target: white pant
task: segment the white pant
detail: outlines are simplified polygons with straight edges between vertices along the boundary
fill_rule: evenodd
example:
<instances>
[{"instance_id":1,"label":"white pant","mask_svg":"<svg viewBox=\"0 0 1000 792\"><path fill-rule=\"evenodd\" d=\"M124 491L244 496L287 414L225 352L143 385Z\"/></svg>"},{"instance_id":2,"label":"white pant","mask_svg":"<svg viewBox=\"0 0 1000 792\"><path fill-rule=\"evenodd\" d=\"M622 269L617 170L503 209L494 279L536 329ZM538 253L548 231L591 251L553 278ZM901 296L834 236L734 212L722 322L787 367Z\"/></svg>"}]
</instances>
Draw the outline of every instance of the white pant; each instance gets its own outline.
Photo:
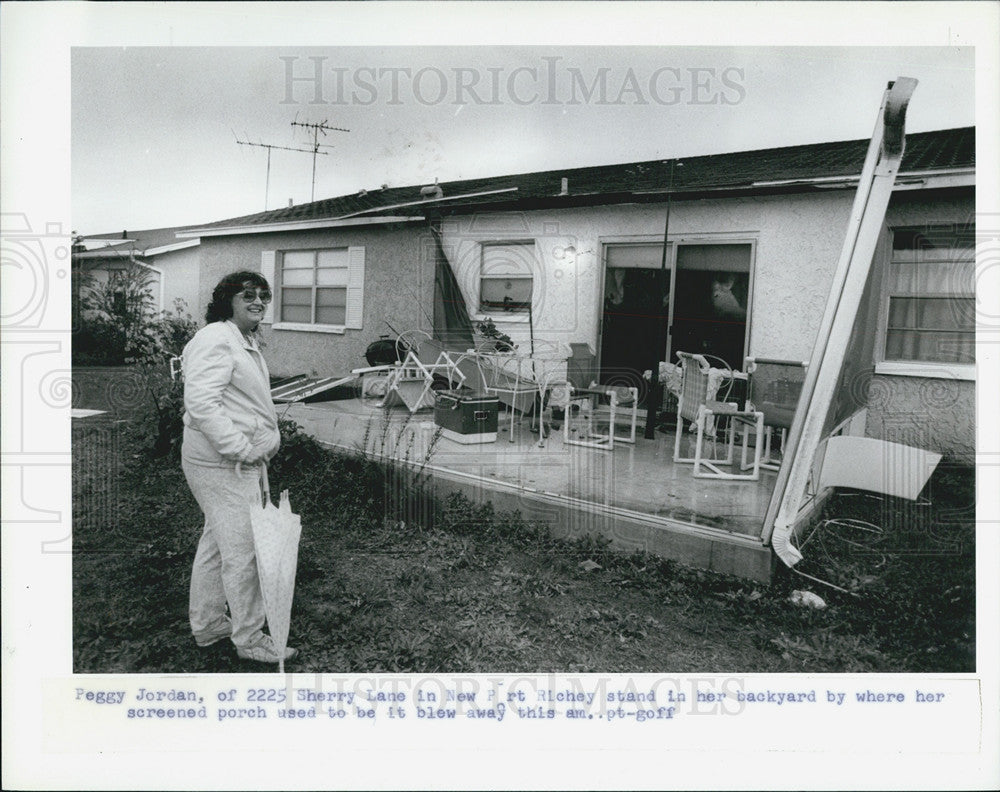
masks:
<instances>
[{"instance_id":1,"label":"white pant","mask_svg":"<svg viewBox=\"0 0 1000 792\"><path fill-rule=\"evenodd\" d=\"M238 646L248 646L259 640L265 620L265 612L260 588L251 527L250 504L261 499L259 468L249 466L238 474L233 468L201 466L182 461L182 468L189 486L205 516L205 523L194 561L191 578L189 615L192 632L197 639L224 631L226 627L226 605L228 601L232 625L232 642Z\"/></svg>"}]
</instances>

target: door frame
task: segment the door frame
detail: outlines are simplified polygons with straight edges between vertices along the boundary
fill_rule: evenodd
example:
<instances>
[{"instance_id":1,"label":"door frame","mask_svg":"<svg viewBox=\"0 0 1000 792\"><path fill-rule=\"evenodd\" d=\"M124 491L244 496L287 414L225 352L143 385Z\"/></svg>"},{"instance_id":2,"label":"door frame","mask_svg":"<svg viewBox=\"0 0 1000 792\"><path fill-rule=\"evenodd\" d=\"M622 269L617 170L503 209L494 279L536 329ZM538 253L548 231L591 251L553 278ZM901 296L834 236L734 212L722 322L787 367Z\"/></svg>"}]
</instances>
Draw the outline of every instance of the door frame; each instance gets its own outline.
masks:
<instances>
[{"instance_id":1,"label":"door frame","mask_svg":"<svg viewBox=\"0 0 1000 792\"><path fill-rule=\"evenodd\" d=\"M725 244L750 245L750 257L746 323L744 336L743 357L749 355L754 307L757 235L747 232L702 232L704 233L667 235L668 253L667 265L669 278L670 300L668 311L668 322L671 329L674 322L677 250L680 246L692 244L704 245ZM596 359L599 366L602 356L604 335L603 328L604 319L603 302L606 287L607 269L607 248L616 245L663 245L663 235L644 235L608 236L599 237L601 267L598 281ZM672 333L668 337L662 360L669 361L674 351L672 347L673 338Z\"/></svg>"},{"instance_id":2,"label":"door frame","mask_svg":"<svg viewBox=\"0 0 1000 792\"><path fill-rule=\"evenodd\" d=\"M625 245L641 246L648 245L663 246L663 234L654 235L603 236L598 238L598 243L600 247L600 271L598 281L598 294L596 295L597 317L595 356L596 365L600 368L602 358L604 337L604 312L603 307L607 276L607 250L608 246ZM674 254L670 254L667 264L670 281L671 296L673 288L672 261ZM676 247L673 237L668 237L668 244L672 250ZM668 310L672 310L672 296L671 305Z\"/></svg>"},{"instance_id":3,"label":"door frame","mask_svg":"<svg viewBox=\"0 0 1000 792\"><path fill-rule=\"evenodd\" d=\"M669 361L674 351L672 330L674 323L677 250L684 245L750 245L750 253L748 283L747 307L742 358L745 359L749 353L752 327L755 284L756 239L743 235L727 235L723 238L706 235L686 235L668 238L672 248L669 316L668 321L672 332L668 335L665 360Z\"/></svg>"}]
</instances>

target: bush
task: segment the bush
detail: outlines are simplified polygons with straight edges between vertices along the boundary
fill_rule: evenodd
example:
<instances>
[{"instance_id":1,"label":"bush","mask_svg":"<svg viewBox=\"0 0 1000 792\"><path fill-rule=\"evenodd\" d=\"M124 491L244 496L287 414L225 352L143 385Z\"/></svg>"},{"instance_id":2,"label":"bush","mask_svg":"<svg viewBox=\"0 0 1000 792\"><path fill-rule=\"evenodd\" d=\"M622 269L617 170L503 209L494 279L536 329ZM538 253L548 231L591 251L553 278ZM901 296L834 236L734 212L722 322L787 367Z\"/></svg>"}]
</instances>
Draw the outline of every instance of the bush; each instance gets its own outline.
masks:
<instances>
[{"instance_id":1,"label":"bush","mask_svg":"<svg viewBox=\"0 0 1000 792\"><path fill-rule=\"evenodd\" d=\"M170 456L179 458L183 435L183 384L181 380L171 380L160 371L149 370L144 373L145 385L153 404L153 410L137 429L144 439L143 447L147 453L154 457Z\"/></svg>"},{"instance_id":2,"label":"bush","mask_svg":"<svg viewBox=\"0 0 1000 792\"><path fill-rule=\"evenodd\" d=\"M116 366L129 364L150 365L167 363L171 357L178 355L197 329L197 324L187 311L186 302L176 298L172 311L163 310L158 314L153 310L152 275L148 269L131 262L121 269L111 272L107 281L99 283L91 276L78 270L74 273L79 298L72 347L74 362L80 364Z\"/></svg>"},{"instance_id":3,"label":"bush","mask_svg":"<svg viewBox=\"0 0 1000 792\"><path fill-rule=\"evenodd\" d=\"M167 373L170 359L181 354L185 345L198 329L183 300L175 299L172 311L154 312L150 273L147 268L132 263L111 273L107 282L99 283L85 273L75 271L76 287L80 296L72 345L74 365L134 366L150 399L152 411L134 430L143 438L140 444L144 451L155 457L178 454L183 434L183 387L180 381L172 381Z\"/></svg>"}]
</instances>

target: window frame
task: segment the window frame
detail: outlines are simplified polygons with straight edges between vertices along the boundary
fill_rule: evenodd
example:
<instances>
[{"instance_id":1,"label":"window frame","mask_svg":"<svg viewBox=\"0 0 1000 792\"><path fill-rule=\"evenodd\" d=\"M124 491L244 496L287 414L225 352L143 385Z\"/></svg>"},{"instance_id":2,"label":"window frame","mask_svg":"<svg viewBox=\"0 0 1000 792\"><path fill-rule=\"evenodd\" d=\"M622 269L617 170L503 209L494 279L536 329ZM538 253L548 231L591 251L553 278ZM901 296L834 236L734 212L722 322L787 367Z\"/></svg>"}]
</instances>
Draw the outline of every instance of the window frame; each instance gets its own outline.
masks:
<instances>
[{"instance_id":1,"label":"window frame","mask_svg":"<svg viewBox=\"0 0 1000 792\"><path fill-rule=\"evenodd\" d=\"M361 245L324 245L296 248L263 250L261 256L261 271L273 286L275 299L268 307L263 321L274 330L287 330L308 332L344 334L349 330L363 330L365 269L366 247ZM311 271L316 274L319 254L325 251L346 251L347 255L347 270L345 320L344 324L330 324L284 321L280 320L282 281L286 253L314 253L314 265ZM316 283L314 273L310 306L312 317L316 316L315 293L317 288L324 288ZM337 286L327 288L346 288Z\"/></svg>"},{"instance_id":2,"label":"window frame","mask_svg":"<svg viewBox=\"0 0 1000 792\"><path fill-rule=\"evenodd\" d=\"M926 264L954 264L965 261L964 248L956 247L942 248L940 255L935 255L932 249L904 248L897 252L893 244L895 234L902 232L908 233L919 229L913 226L902 225L889 227L889 239L883 264L880 282L881 288L875 354L875 374L940 379L975 380L976 362L956 362L921 360L902 360L886 358L889 331L890 304L893 298L949 298L975 299L975 282L971 292L945 291L918 292L911 289L892 290L890 282L893 263ZM945 229L959 225L946 223L930 224L918 227L932 231L936 228ZM975 267L975 245L969 251ZM955 255L956 250L962 252L961 259ZM955 329L955 334L969 331ZM975 339L975 326L971 330Z\"/></svg>"},{"instance_id":3,"label":"window frame","mask_svg":"<svg viewBox=\"0 0 1000 792\"><path fill-rule=\"evenodd\" d=\"M535 282L538 276L539 264L537 241L533 238L516 238L512 239L484 240L479 242L479 267L476 275L477 293L475 321L482 321L489 317L496 321L511 322L527 322L534 309L536 295ZM487 276L483 271L487 249L491 247L530 246L532 251L531 262L531 295L529 301L523 307L507 310L500 307L486 307L483 301L483 280L500 280L505 277L525 280L525 276Z\"/></svg>"}]
</instances>

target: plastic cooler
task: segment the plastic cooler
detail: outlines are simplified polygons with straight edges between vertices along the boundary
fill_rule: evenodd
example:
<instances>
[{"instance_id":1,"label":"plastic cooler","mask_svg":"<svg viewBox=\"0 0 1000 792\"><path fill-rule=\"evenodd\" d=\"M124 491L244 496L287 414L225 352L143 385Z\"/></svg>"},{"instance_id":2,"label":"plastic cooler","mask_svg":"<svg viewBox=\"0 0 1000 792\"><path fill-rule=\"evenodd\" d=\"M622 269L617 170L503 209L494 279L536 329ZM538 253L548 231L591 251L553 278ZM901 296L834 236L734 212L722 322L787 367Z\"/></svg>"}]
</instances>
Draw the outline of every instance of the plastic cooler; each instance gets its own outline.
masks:
<instances>
[{"instance_id":1,"label":"plastic cooler","mask_svg":"<svg viewBox=\"0 0 1000 792\"><path fill-rule=\"evenodd\" d=\"M444 390L435 392L434 423L441 428L444 437L457 442L466 444L495 442L497 438L498 420L498 399L494 396L487 396L471 390Z\"/></svg>"}]
</instances>

